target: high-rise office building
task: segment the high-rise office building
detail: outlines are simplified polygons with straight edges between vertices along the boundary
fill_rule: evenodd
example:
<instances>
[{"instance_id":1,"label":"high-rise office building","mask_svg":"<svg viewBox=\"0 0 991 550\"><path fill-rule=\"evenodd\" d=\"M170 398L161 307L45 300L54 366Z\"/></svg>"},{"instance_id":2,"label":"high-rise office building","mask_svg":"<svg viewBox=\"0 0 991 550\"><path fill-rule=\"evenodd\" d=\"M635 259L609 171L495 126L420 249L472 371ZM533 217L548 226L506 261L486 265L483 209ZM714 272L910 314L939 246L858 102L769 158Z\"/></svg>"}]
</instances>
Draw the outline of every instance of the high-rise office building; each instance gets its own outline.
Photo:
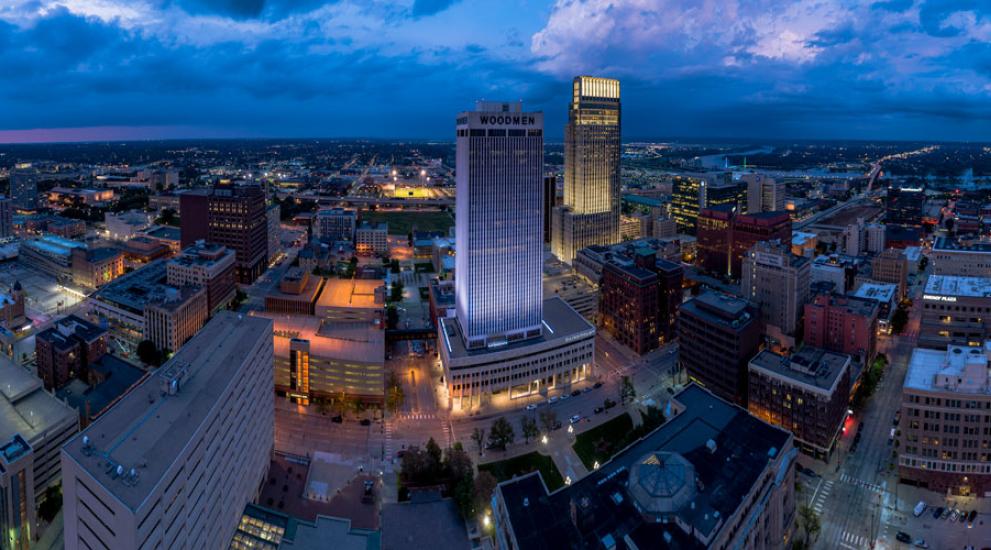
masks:
<instances>
[{"instance_id":1,"label":"high-rise office building","mask_svg":"<svg viewBox=\"0 0 991 550\"><path fill-rule=\"evenodd\" d=\"M731 172L715 172L697 176L676 176L672 183L672 194L670 208L671 214L677 224L679 232L691 235L696 235L699 214L700 210L728 205L741 212L747 201L746 186L733 183Z\"/></svg>"},{"instance_id":2,"label":"high-rise office building","mask_svg":"<svg viewBox=\"0 0 991 550\"><path fill-rule=\"evenodd\" d=\"M37 192L38 171L29 163L20 163L15 165L10 174L10 193L14 208L30 210L37 208Z\"/></svg>"},{"instance_id":3,"label":"high-rise office building","mask_svg":"<svg viewBox=\"0 0 991 550\"><path fill-rule=\"evenodd\" d=\"M13 223L13 203L12 199L4 195L0 195L0 239L8 238L14 236Z\"/></svg>"},{"instance_id":4,"label":"high-rise office building","mask_svg":"<svg viewBox=\"0 0 991 550\"><path fill-rule=\"evenodd\" d=\"M698 217L698 253L699 265L709 272L727 275L732 278L739 278L741 271L741 264L744 256L758 241L779 240L787 243L791 243L791 220L786 212L762 212L754 214L739 214L739 207L729 204L724 204L701 210Z\"/></svg>"},{"instance_id":5,"label":"high-rise office building","mask_svg":"<svg viewBox=\"0 0 991 550\"><path fill-rule=\"evenodd\" d=\"M227 247L235 252L236 262L235 272L237 283L250 284L266 269L268 257L268 218L266 214L265 194L259 185L238 185L223 180L212 189L189 191L180 195L181 212L187 213L180 217L182 248L194 245L198 239Z\"/></svg>"},{"instance_id":6,"label":"high-rise office building","mask_svg":"<svg viewBox=\"0 0 991 550\"><path fill-rule=\"evenodd\" d=\"M901 225L919 227L922 223L922 218L925 206L926 197L924 188L920 187L915 188L890 186L887 191L885 219L887 223Z\"/></svg>"},{"instance_id":7,"label":"high-rise office building","mask_svg":"<svg viewBox=\"0 0 991 550\"><path fill-rule=\"evenodd\" d=\"M778 181L762 174L753 173L742 175L741 181L746 184L747 194L747 213L755 213L785 210L785 198L786 186L783 181Z\"/></svg>"},{"instance_id":8,"label":"high-rise office building","mask_svg":"<svg viewBox=\"0 0 991 550\"><path fill-rule=\"evenodd\" d=\"M548 175L544 177L544 194L543 215L544 243L552 243L552 238L553 214L554 210L558 205L557 188L557 177L554 175Z\"/></svg>"},{"instance_id":9,"label":"high-rise office building","mask_svg":"<svg viewBox=\"0 0 991 550\"><path fill-rule=\"evenodd\" d=\"M61 456L64 502L65 548L227 548L237 528L245 505L255 499L267 473L274 437L273 337L271 320L222 312L161 368L141 382L76 437L63 446Z\"/></svg>"},{"instance_id":10,"label":"high-rise office building","mask_svg":"<svg viewBox=\"0 0 991 550\"><path fill-rule=\"evenodd\" d=\"M479 102L475 111L460 113L457 120L456 179L456 236L455 319L439 318L440 351L451 407L472 408L496 392L505 392L511 399L554 390L569 391L572 384L587 379L592 369L595 329L559 297L544 301L542 283L543 253L542 209L543 199L543 113L523 111L521 102Z\"/></svg>"},{"instance_id":11,"label":"high-rise office building","mask_svg":"<svg viewBox=\"0 0 991 550\"><path fill-rule=\"evenodd\" d=\"M809 300L811 263L808 258L791 254L791 244L778 241L760 241L752 248L742 260L741 290L744 298L759 306L762 321L767 325L772 325L788 335L794 335L799 323L805 303Z\"/></svg>"},{"instance_id":12,"label":"high-rise office building","mask_svg":"<svg viewBox=\"0 0 991 550\"><path fill-rule=\"evenodd\" d=\"M552 222L552 249L555 255L564 262L570 263L579 249L595 244L606 245L620 241L621 188L620 183L621 124L620 85L618 80L587 76L577 76L573 82L573 92L568 114L568 122L565 128L565 160L563 205L555 210Z\"/></svg>"},{"instance_id":13,"label":"high-rise office building","mask_svg":"<svg viewBox=\"0 0 991 550\"><path fill-rule=\"evenodd\" d=\"M456 190L456 239L458 250L456 257L456 282L457 318L467 347L476 348L537 336L541 334L543 245L541 220L543 196L543 112L523 112L521 102L478 102L476 111L462 113L458 118Z\"/></svg>"}]
</instances>

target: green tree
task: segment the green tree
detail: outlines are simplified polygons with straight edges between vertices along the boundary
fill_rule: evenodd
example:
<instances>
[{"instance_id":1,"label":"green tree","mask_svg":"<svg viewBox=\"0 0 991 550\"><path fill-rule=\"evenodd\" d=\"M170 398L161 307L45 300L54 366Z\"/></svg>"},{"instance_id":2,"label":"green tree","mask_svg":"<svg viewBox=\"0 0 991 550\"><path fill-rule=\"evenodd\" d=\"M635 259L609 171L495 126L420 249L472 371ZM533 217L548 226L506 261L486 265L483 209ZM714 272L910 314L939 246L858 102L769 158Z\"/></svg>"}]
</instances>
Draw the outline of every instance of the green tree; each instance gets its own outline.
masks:
<instances>
[{"instance_id":1,"label":"green tree","mask_svg":"<svg viewBox=\"0 0 991 550\"><path fill-rule=\"evenodd\" d=\"M394 302L398 302L402 300L403 295L404 287L403 283L397 278L393 283L391 289L390 297L390 301Z\"/></svg>"},{"instance_id":2,"label":"green tree","mask_svg":"<svg viewBox=\"0 0 991 550\"><path fill-rule=\"evenodd\" d=\"M474 480L474 507L479 513L489 509L492 495L498 483L495 477L488 471L480 471Z\"/></svg>"},{"instance_id":3,"label":"green tree","mask_svg":"<svg viewBox=\"0 0 991 550\"><path fill-rule=\"evenodd\" d=\"M893 315L892 314L891 323L892 331L896 334L900 334L904 329L907 324L909 319L908 313L903 307L898 307Z\"/></svg>"},{"instance_id":4,"label":"green tree","mask_svg":"<svg viewBox=\"0 0 991 550\"><path fill-rule=\"evenodd\" d=\"M623 376L621 382L619 399L621 403L624 405L631 403L636 399L636 390L629 376Z\"/></svg>"},{"instance_id":5,"label":"green tree","mask_svg":"<svg viewBox=\"0 0 991 550\"><path fill-rule=\"evenodd\" d=\"M804 534L804 542L806 548L811 548L818 538L821 528L820 518L812 508L807 504L800 507L798 513L798 523L800 528Z\"/></svg>"},{"instance_id":6,"label":"green tree","mask_svg":"<svg viewBox=\"0 0 991 550\"><path fill-rule=\"evenodd\" d=\"M399 321L399 316L398 311L395 305L389 305L386 309L386 329L393 329L397 328Z\"/></svg>"},{"instance_id":7,"label":"green tree","mask_svg":"<svg viewBox=\"0 0 991 550\"><path fill-rule=\"evenodd\" d=\"M40 518L47 522L51 522L62 507L63 502L62 489L61 484L53 486L50 486L45 490L44 499L38 508L38 514Z\"/></svg>"},{"instance_id":8,"label":"green tree","mask_svg":"<svg viewBox=\"0 0 991 550\"><path fill-rule=\"evenodd\" d=\"M481 457L485 439L485 430L479 427L475 427L471 435L472 441L476 444L478 451L479 455Z\"/></svg>"},{"instance_id":9,"label":"green tree","mask_svg":"<svg viewBox=\"0 0 991 550\"><path fill-rule=\"evenodd\" d=\"M494 421L489 430L488 443L492 447L504 450L510 444L515 440L515 433L511 424L503 416Z\"/></svg>"},{"instance_id":10,"label":"green tree","mask_svg":"<svg viewBox=\"0 0 991 550\"><path fill-rule=\"evenodd\" d=\"M525 443L529 443L530 439L535 437L539 434L539 430L536 419L525 416L520 418L521 433L524 437Z\"/></svg>"},{"instance_id":11,"label":"green tree","mask_svg":"<svg viewBox=\"0 0 991 550\"><path fill-rule=\"evenodd\" d=\"M460 514L463 520L467 521L475 516L474 495L474 481L472 472L468 472L459 479L456 483L453 490L453 498Z\"/></svg>"},{"instance_id":12,"label":"green tree","mask_svg":"<svg viewBox=\"0 0 991 550\"><path fill-rule=\"evenodd\" d=\"M471 458L460 442L455 442L453 446L446 450L444 460L444 470L451 479L461 479L465 474L469 474L473 472L473 464Z\"/></svg>"},{"instance_id":13,"label":"green tree","mask_svg":"<svg viewBox=\"0 0 991 550\"><path fill-rule=\"evenodd\" d=\"M544 432L550 432L555 428L558 422L557 416L553 409L549 408L544 408L539 415L540 424Z\"/></svg>"},{"instance_id":14,"label":"green tree","mask_svg":"<svg viewBox=\"0 0 991 550\"><path fill-rule=\"evenodd\" d=\"M147 339L141 341L138 345L136 351L139 358L143 363L157 367L162 363L162 356L161 352L152 341Z\"/></svg>"}]
</instances>

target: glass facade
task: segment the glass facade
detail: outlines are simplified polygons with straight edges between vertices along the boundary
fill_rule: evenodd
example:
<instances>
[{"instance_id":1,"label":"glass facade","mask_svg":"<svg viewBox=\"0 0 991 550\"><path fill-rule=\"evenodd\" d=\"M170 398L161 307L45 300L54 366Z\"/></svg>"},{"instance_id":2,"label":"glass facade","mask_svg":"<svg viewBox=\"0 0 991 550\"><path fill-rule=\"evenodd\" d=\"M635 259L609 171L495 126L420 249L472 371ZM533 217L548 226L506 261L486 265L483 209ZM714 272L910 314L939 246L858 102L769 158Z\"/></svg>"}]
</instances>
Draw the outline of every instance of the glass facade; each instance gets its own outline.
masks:
<instances>
[{"instance_id":1,"label":"glass facade","mask_svg":"<svg viewBox=\"0 0 991 550\"><path fill-rule=\"evenodd\" d=\"M543 113L524 113L521 103L480 102L477 111L459 114L457 129L456 176L456 302L457 316L467 347L474 348L496 345L541 335L542 312L543 222Z\"/></svg>"}]
</instances>

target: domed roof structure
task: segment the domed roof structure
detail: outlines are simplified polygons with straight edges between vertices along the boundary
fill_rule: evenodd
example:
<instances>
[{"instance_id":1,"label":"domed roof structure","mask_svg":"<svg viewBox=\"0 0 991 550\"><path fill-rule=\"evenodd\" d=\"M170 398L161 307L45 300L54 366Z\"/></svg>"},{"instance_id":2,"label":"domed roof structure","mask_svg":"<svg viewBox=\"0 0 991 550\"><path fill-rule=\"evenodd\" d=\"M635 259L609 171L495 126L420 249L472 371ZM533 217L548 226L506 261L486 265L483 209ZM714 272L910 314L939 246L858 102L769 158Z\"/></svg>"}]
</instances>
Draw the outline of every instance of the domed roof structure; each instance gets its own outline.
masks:
<instances>
[{"instance_id":1,"label":"domed roof structure","mask_svg":"<svg viewBox=\"0 0 991 550\"><path fill-rule=\"evenodd\" d=\"M678 453L664 452L654 452L645 456L632 465L629 477L627 490L643 515L655 516L672 513L687 507L696 495L695 470L692 464Z\"/></svg>"}]
</instances>

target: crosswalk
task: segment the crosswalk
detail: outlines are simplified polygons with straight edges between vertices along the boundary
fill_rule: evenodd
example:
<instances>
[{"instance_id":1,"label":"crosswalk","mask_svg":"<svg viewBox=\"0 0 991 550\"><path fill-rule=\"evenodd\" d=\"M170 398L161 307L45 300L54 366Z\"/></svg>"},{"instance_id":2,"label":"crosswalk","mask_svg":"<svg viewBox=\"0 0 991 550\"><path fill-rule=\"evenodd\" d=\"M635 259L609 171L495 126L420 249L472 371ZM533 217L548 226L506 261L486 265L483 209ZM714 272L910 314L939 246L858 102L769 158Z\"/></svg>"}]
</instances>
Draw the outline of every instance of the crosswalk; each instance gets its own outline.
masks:
<instances>
[{"instance_id":1,"label":"crosswalk","mask_svg":"<svg viewBox=\"0 0 991 550\"><path fill-rule=\"evenodd\" d=\"M397 414L397 418L405 420L427 420L436 419L439 417L434 413L402 413L398 415Z\"/></svg>"},{"instance_id":2,"label":"crosswalk","mask_svg":"<svg viewBox=\"0 0 991 550\"><path fill-rule=\"evenodd\" d=\"M816 492L812 503L812 507L818 515L822 515L827 500L832 490L834 481L830 480L823 483L819 491Z\"/></svg>"},{"instance_id":3,"label":"crosswalk","mask_svg":"<svg viewBox=\"0 0 991 550\"><path fill-rule=\"evenodd\" d=\"M885 491L885 486L855 478L845 473L842 473L840 478L843 482L860 487L866 490L879 494L883 494Z\"/></svg>"},{"instance_id":4,"label":"crosswalk","mask_svg":"<svg viewBox=\"0 0 991 550\"><path fill-rule=\"evenodd\" d=\"M394 458L393 442L392 438L394 427L394 421L387 419L384 424L385 439L384 444L384 455L383 459L388 462Z\"/></svg>"},{"instance_id":5,"label":"crosswalk","mask_svg":"<svg viewBox=\"0 0 991 550\"><path fill-rule=\"evenodd\" d=\"M861 550L870 546L868 543L868 537L866 536L853 533L844 530L841 536L839 544L840 546L849 550Z\"/></svg>"}]
</instances>

